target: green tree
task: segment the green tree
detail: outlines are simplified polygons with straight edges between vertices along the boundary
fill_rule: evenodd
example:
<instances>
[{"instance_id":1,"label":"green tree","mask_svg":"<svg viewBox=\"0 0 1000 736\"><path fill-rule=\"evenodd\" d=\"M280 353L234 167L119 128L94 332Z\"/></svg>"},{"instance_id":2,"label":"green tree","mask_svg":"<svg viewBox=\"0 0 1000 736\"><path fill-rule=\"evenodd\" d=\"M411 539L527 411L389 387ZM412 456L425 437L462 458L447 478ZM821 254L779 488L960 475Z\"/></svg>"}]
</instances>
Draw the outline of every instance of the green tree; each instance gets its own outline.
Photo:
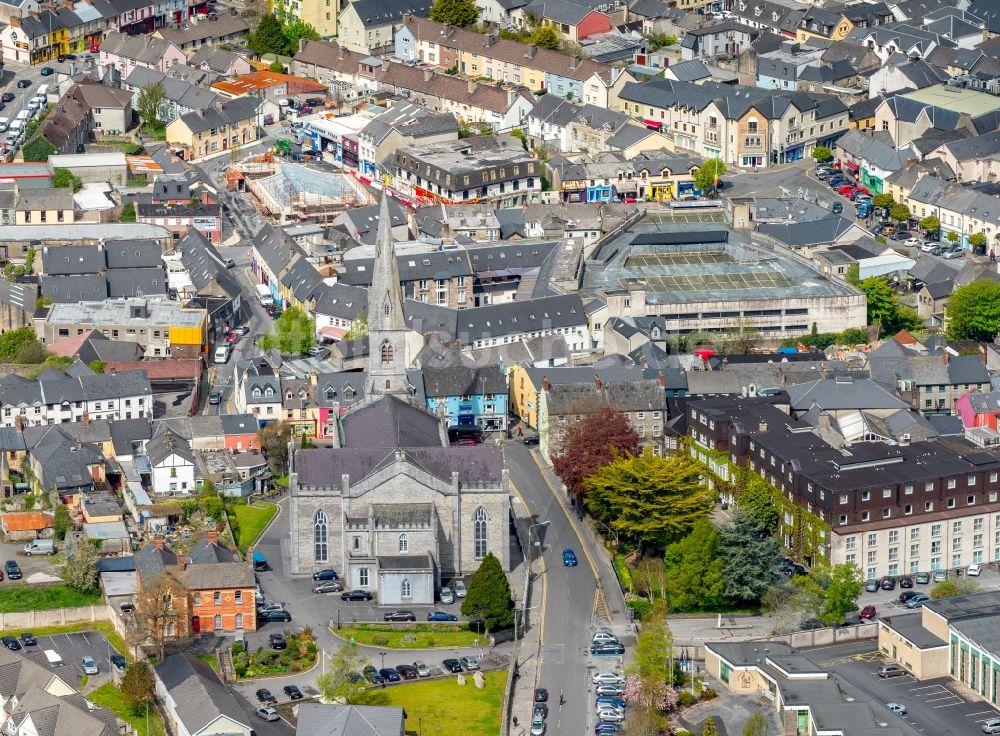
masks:
<instances>
[{"instance_id":1,"label":"green tree","mask_svg":"<svg viewBox=\"0 0 1000 736\"><path fill-rule=\"evenodd\" d=\"M745 723L742 732L742 736L768 736L769 725L767 720L761 711L756 711L750 715Z\"/></svg>"},{"instance_id":2,"label":"green tree","mask_svg":"<svg viewBox=\"0 0 1000 736\"><path fill-rule=\"evenodd\" d=\"M119 221L125 223L132 223L136 222L136 212L134 202L128 202L123 205L119 218Z\"/></svg>"},{"instance_id":3,"label":"green tree","mask_svg":"<svg viewBox=\"0 0 1000 736\"><path fill-rule=\"evenodd\" d=\"M472 0L435 0L429 14L430 19L440 23L448 24L463 28L475 24L479 15L479 10Z\"/></svg>"},{"instance_id":4,"label":"green tree","mask_svg":"<svg viewBox=\"0 0 1000 736\"><path fill-rule=\"evenodd\" d=\"M862 572L854 563L843 563L835 566L830 570L829 583L825 592L822 620L829 625L835 625L843 623L846 615L857 609L857 600L863 590Z\"/></svg>"},{"instance_id":5,"label":"green tree","mask_svg":"<svg viewBox=\"0 0 1000 736\"><path fill-rule=\"evenodd\" d=\"M274 332L259 339L257 344L264 350L278 349L282 353L292 355L304 355L316 344L315 335L315 322L301 307L291 306L284 311L274 324Z\"/></svg>"},{"instance_id":6,"label":"green tree","mask_svg":"<svg viewBox=\"0 0 1000 736\"><path fill-rule=\"evenodd\" d=\"M667 599L672 609L685 611L716 610L723 602L725 586L723 560L718 557L719 533L711 522L706 518L698 521L686 537L667 546L665 554L667 593Z\"/></svg>"},{"instance_id":7,"label":"green tree","mask_svg":"<svg viewBox=\"0 0 1000 736\"><path fill-rule=\"evenodd\" d=\"M529 44L542 48L553 50L558 50L562 44L562 37L558 31L552 26L538 26L533 32L529 39Z\"/></svg>"},{"instance_id":8,"label":"green tree","mask_svg":"<svg viewBox=\"0 0 1000 736\"><path fill-rule=\"evenodd\" d=\"M656 604L643 620L643 624L636 639L634 650L634 659L628 668L628 672L644 681L663 681L669 679L668 665L672 648L672 638L667 621L665 605L661 602Z\"/></svg>"},{"instance_id":9,"label":"green tree","mask_svg":"<svg viewBox=\"0 0 1000 736\"><path fill-rule=\"evenodd\" d=\"M734 325L723 333L722 340L728 354L737 355L746 355L755 347L760 340L761 335L759 330L749 318L739 318Z\"/></svg>"},{"instance_id":10,"label":"green tree","mask_svg":"<svg viewBox=\"0 0 1000 736\"><path fill-rule=\"evenodd\" d=\"M974 248L981 249L987 244L987 238L985 234L981 232L977 232L969 235L967 239L970 246Z\"/></svg>"},{"instance_id":11,"label":"green tree","mask_svg":"<svg viewBox=\"0 0 1000 736\"><path fill-rule=\"evenodd\" d=\"M129 664L123 677L119 688L122 698L127 708L134 714L138 714L149 704L153 703L155 692L155 680L152 669L146 660L138 660Z\"/></svg>"},{"instance_id":12,"label":"green tree","mask_svg":"<svg viewBox=\"0 0 1000 736\"><path fill-rule=\"evenodd\" d=\"M53 173L52 184L53 188L63 189L72 187L72 192L78 192L82 187L82 180L77 176L68 168L56 168Z\"/></svg>"},{"instance_id":13,"label":"green tree","mask_svg":"<svg viewBox=\"0 0 1000 736\"><path fill-rule=\"evenodd\" d=\"M105 372L106 365L105 361L99 359L95 359L88 364L88 366L94 373L99 375Z\"/></svg>"},{"instance_id":14,"label":"green tree","mask_svg":"<svg viewBox=\"0 0 1000 736\"><path fill-rule=\"evenodd\" d=\"M736 507L739 514L754 525L757 531L772 535L778 528L779 515L771 488L757 473L745 471L741 471L744 478L736 498Z\"/></svg>"},{"instance_id":15,"label":"green tree","mask_svg":"<svg viewBox=\"0 0 1000 736\"><path fill-rule=\"evenodd\" d=\"M269 71L279 74L284 73L285 69L284 65L279 61L273 61L269 66Z\"/></svg>"},{"instance_id":16,"label":"green tree","mask_svg":"<svg viewBox=\"0 0 1000 736\"><path fill-rule=\"evenodd\" d=\"M955 244L960 238L960 236L957 232L953 231L949 231L946 236L946 237L951 244Z\"/></svg>"},{"instance_id":17,"label":"green tree","mask_svg":"<svg viewBox=\"0 0 1000 736\"><path fill-rule=\"evenodd\" d=\"M872 206L883 209L890 208L896 203L892 195L887 193L881 193L879 194L875 194L872 198Z\"/></svg>"},{"instance_id":18,"label":"green tree","mask_svg":"<svg viewBox=\"0 0 1000 736\"><path fill-rule=\"evenodd\" d=\"M699 519L705 518L714 505L712 493L704 481L700 464L685 454L675 454L664 458L647 451L642 454L617 457L584 481L586 502L593 515L625 538L641 543L664 546L688 533Z\"/></svg>"},{"instance_id":19,"label":"green tree","mask_svg":"<svg viewBox=\"0 0 1000 736\"><path fill-rule=\"evenodd\" d=\"M338 647L328 657L325 672L318 677L316 683L325 702L355 705L376 705L385 698L382 691L369 689L367 681L357 676L369 663L356 644L351 643Z\"/></svg>"},{"instance_id":20,"label":"green tree","mask_svg":"<svg viewBox=\"0 0 1000 736\"><path fill-rule=\"evenodd\" d=\"M845 280L849 283L855 286L860 286L860 268L859 264L855 262L848 266L845 276Z\"/></svg>"},{"instance_id":21,"label":"green tree","mask_svg":"<svg viewBox=\"0 0 1000 736\"><path fill-rule=\"evenodd\" d=\"M908 221L911 217L911 213L909 208L906 204L898 203L891 206L889 214L891 219L899 223Z\"/></svg>"},{"instance_id":22,"label":"green tree","mask_svg":"<svg viewBox=\"0 0 1000 736\"><path fill-rule=\"evenodd\" d=\"M43 363L50 355L42 343L36 341L34 342L27 342L19 346L12 362L24 365L37 365Z\"/></svg>"},{"instance_id":23,"label":"green tree","mask_svg":"<svg viewBox=\"0 0 1000 736\"><path fill-rule=\"evenodd\" d=\"M1000 330L1000 284L994 281L980 280L956 289L949 300L946 309L948 338L954 340L990 341Z\"/></svg>"},{"instance_id":24,"label":"green tree","mask_svg":"<svg viewBox=\"0 0 1000 736\"><path fill-rule=\"evenodd\" d=\"M61 565L60 576L69 587L85 592L96 590L98 580L97 563L99 556L97 550L89 544L78 542L72 556L67 556Z\"/></svg>"},{"instance_id":25,"label":"green tree","mask_svg":"<svg viewBox=\"0 0 1000 736\"><path fill-rule=\"evenodd\" d=\"M708 717L705 722L702 733L702 736L718 736L718 733L712 717Z\"/></svg>"},{"instance_id":26,"label":"green tree","mask_svg":"<svg viewBox=\"0 0 1000 736\"><path fill-rule=\"evenodd\" d=\"M257 26L248 38L248 45L254 52L260 55L267 54L283 54L286 49L286 38L283 32L282 24L278 20L273 13L268 12L262 16Z\"/></svg>"},{"instance_id":27,"label":"green tree","mask_svg":"<svg viewBox=\"0 0 1000 736\"><path fill-rule=\"evenodd\" d=\"M158 82L151 85L141 88L136 104L136 111L146 128L151 129L161 125L167 100L165 90L162 84Z\"/></svg>"},{"instance_id":28,"label":"green tree","mask_svg":"<svg viewBox=\"0 0 1000 736\"><path fill-rule=\"evenodd\" d=\"M288 423L281 421L272 421L259 430L259 444L266 458L271 472L277 476L282 476L288 473L288 449L291 436L291 427Z\"/></svg>"},{"instance_id":29,"label":"green tree","mask_svg":"<svg viewBox=\"0 0 1000 736\"><path fill-rule=\"evenodd\" d=\"M352 320L350 329L345 335L343 339L348 340L360 339L368 337L368 323L366 310L362 309Z\"/></svg>"},{"instance_id":30,"label":"green tree","mask_svg":"<svg viewBox=\"0 0 1000 736\"><path fill-rule=\"evenodd\" d=\"M37 338L33 330L27 327L6 331L0 335L0 362L12 362L19 349L22 345L37 342Z\"/></svg>"},{"instance_id":31,"label":"green tree","mask_svg":"<svg viewBox=\"0 0 1000 736\"><path fill-rule=\"evenodd\" d=\"M940 231L940 221L938 217L930 215L921 219L918 224L921 229L929 236L937 236Z\"/></svg>"},{"instance_id":32,"label":"green tree","mask_svg":"<svg viewBox=\"0 0 1000 736\"><path fill-rule=\"evenodd\" d=\"M291 56L298 52L299 39L312 40L319 40L320 36L314 27L308 23L303 21L293 21L283 26L282 33L285 43L283 54Z\"/></svg>"},{"instance_id":33,"label":"green tree","mask_svg":"<svg viewBox=\"0 0 1000 736\"><path fill-rule=\"evenodd\" d=\"M551 457L554 471L573 496L582 497L585 491L583 482L601 467L611 462L613 458L638 451L639 439L637 432L631 427L623 413L606 405L583 402L572 407L576 413L586 416L586 420L572 424L564 434L560 448L554 448Z\"/></svg>"},{"instance_id":34,"label":"green tree","mask_svg":"<svg viewBox=\"0 0 1000 736\"><path fill-rule=\"evenodd\" d=\"M727 165L719 158L710 158L703 163L698 169L695 175L695 187L705 195L715 190L717 183L727 171Z\"/></svg>"},{"instance_id":35,"label":"green tree","mask_svg":"<svg viewBox=\"0 0 1000 736\"><path fill-rule=\"evenodd\" d=\"M753 516L745 515L737 509L733 522L720 529L720 555L724 561L725 596L734 601L757 602L778 581L778 567L781 556L780 544L774 536L764 534Z\"/></svg>"},{"instance_id":36,"label":"green tree","mask_svg":"<svg viewBox=\"0 0 1000 736\"><path fill-rule=\"evenodd\" d=\"M67 506L60 502L55 505L53 524L53 528L55 537L60 540L64 540L67 533L71 526L71 520L69 511Z\"/></svg>"},{"instance_id":37,"label":"green tree","mask_svg":"<svg viewBox=\"0 0 1000 736\"><path fill-rule=\"evenodd\" d=\"M979 588L978 582L968 579L956 580L946 580L936 584L930 591L930 596L935 599L940 599L960 596L977 592Z\"/></svg>"},{"instance_id":38,"label":"green tree","mask_svg":"<svg viewBox=\"0 0 1000 736\"><path fill-rule=\"evenodd\" d=\"M790 608L805 617L819 617L823 614L826 600L826 591L830 584L830 572L828 568L814 568L806 575L798 575L791 578L790 582L791 592L788 602Z\"/></svg>"},{"instance_id":39,"label":"green tree","mask_svg":"<svg viewBox=\"0 0 1000 736\"><path fill-rule=\"evenodd\" d=\"M829 161L833 158L833 154L829 148L825 146L816 146L813 150L811 155L815 159L817 163L825 163Z\"/></svg>"},{"instance_id":40,"label":"green tree","mask_svg":"<svg viewBox=\"0 0 1000 736\"><path fill-rule=\"evenodd\" d=\"M648 43L648 48L650 52L655 52L663 48L671 46L677 43L677 37L669 34L646 33L642 34Z\"/></svg>"},{"instance_id":41,"label":"green tree","mask_svg":"<svg viewBox=\"0 0 1000 736\"><path fill-rule=\"evenodd\" d=\"M888 283L881 278L870 277L862 281L859 288L866 294L868 323L873 324L887 325L892 323L896 318L898 310L894 291Z\"/></svg>"},{"instance_id":42,"label":"green tree","mask_svg":"<svg viewBox=\"0 0 1000 736\"><path fill-rule=\"evenodd\" d=\"M466 597L462 602L461 613L466 616L482 618L488 630L493 631L510 627L514 624L513 611L513 602L509 583L500 563L490 551L470 579Z\"/></svg>"},{"instance_id":43,"label":"green tree","mask_svg":"<svg viewBox=\"0 0 1000 736\"><path fill-rule=\"evenodd\" d=\"M44 135L36 135L27 143L23 146L22 151L25 162L42 162L47 161L50 156L58 152L57 148L46 139Z\"/></svg>"}]
</instances>

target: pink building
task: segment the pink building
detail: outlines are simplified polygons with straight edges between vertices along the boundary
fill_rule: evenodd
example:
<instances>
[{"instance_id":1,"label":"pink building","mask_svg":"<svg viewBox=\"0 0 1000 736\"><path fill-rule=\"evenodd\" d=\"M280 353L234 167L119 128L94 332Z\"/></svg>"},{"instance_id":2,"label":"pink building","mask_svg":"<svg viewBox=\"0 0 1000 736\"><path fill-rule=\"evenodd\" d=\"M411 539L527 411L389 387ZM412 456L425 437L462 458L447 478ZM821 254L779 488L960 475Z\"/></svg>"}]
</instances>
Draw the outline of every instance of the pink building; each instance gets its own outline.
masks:
<instances>
[{"instance_id":1,"label":"pink building","mask_svg":"<svg viewBox=\"0 0 1000 736\"><path fill-rule=\"evenodd\" d=\"M120 72L123 78L127 77L135 67L142 66L165 73L174 65L186 63L186 56L180 48L171 42L152 35L131 36L111 31L107 34L101 44L98 62L99 67L114 67Z\"/></svg>"},{"instance_id":2,"label":"pink building","mask_svg":"<svg viewBox=\"0 0 1000 736\"><path fill-rule=\"evenodd\" d=\"M971 393L963 395L955 400L955 413L961 417L964 427L968 429L977 427L988 428L998 430L997 416L1000 411L1000 390L986 393Z\"/></svg>"}]
</instances>

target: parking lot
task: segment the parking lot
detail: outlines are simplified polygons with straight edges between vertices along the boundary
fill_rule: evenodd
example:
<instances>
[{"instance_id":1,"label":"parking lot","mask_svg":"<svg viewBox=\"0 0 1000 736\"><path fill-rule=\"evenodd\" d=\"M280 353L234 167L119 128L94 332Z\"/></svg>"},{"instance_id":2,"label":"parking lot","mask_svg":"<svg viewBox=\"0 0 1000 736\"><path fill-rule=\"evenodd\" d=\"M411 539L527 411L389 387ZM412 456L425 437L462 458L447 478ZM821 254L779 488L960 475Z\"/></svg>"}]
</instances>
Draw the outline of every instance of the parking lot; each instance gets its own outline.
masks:
<instances>
[{"instance_id":1,"label":"parking lot","mask_svg":"<svg viewBox=\"0 0 1000 736\"><path fill-rule=\"evenodd\" d=\"M2 571L2 563L8 560L15 560L23 573L23 580L12 582L13 586L24 584L31 575L39 572L53 575L57 573L56 567L53 556L27 556L22 551L26 542L13 542L11 543L0 543L0 571ZM4 575L4 579L0 586L8 585L9 582ZM57 543L56 550L61 551L60 547Z\"/></svg>"},{"instance_id":2,"label":"parking lot","mask_svg":"<svg viewBox=\"0 0 1000 736\"><path fill-rule=\"evenodd\" d=\"M99 686L111 679L111 670L110 655L118 653L101 633L96 631L37 636L38 646L21 648L24 654L45 667L49 667L49 663L44 654L45 650L54 650L62 660L63 666L57 669L57 674L74 685L78 684L80 676L84 674L81 663L83 656L92 657L100 670L100 674L88 676L88 684Z\"/></svg>"},{"instance_id":3,"label":"parking lot","mask_svg":"<svg viewBox=\"0 0 1000 736\"><path fill-rule=\"evenodd\" d=\"M837 675L882 705L892 702L905 706L908 714L899 717L886 709L875 708L878 715L884 715L886 722L891 725L894 719L901 718L922 733L945 736L978 733L983 720L1000 717L1000 712L984 701L968 700L953 689L954 681L949 678L941 678L920 681L910 674L892 678L878 678L878 669L887 660L875 649L875 641L868 641L804 651Z\"/></svg>"}]
</instances>

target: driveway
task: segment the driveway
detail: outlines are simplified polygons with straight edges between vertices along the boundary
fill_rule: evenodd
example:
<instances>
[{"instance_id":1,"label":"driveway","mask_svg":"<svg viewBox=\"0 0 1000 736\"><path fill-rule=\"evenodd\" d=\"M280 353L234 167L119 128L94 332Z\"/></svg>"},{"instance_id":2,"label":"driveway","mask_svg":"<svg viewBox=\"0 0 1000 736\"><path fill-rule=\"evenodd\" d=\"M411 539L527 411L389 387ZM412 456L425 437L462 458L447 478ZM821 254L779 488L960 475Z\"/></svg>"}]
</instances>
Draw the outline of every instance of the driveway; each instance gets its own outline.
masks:
<instances>
[{"instance_id":1,"label":"driveway","mask_svg":"<svg viewBox=\"0 0 1000 736\"><path fill-rule=\"evenodd\" d=\"M911 675L883 679L878 677L878 667L886 661L875 648L877 642L871 641L804 651L839 676L880 704L892 702L904 705L908 712L903 719L918 730L929 735L956 736L978 732L981 722L991 718L1000 718L1000 712L984 701L967 699L953 689L954 681L947 677L920 681ZM876 711L883 715L888 724L901 717L876 706Z\"/></svg>"},{"instance_id":2,"label":"driveway","mask_svg":"<svg viewBox=\"0 0 1000 736\"><path fill-rule=\"evenodd\" d=\"M62 660L63 666L57 670L58 674L76 687L79 683L79 678L84 674L80 660L85 656L92 657L100 670L99 675L88 675L88 689L92 689L112 680L111 671L110 654L120 653L112 647L102 633L95 631L38 636L38 645L34 647L26 647L21 650L28 657L46 667L50 666L44 654L45 650L54 650Z\"/></svg>"}]
</instances>

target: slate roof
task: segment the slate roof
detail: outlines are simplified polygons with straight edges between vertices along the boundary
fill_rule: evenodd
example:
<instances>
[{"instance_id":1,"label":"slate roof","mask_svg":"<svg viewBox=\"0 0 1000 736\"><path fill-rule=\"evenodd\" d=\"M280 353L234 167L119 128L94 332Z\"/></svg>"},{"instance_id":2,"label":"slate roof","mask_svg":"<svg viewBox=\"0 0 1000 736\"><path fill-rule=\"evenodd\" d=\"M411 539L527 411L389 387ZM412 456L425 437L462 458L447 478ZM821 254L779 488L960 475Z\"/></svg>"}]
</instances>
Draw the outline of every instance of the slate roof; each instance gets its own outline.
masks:
<instances>
[{"instance_id":1,"label":"slate roof","mask_svg":"<svg viewBox=\"0 0 1000 736\"><path fill-rule=\"evenodd\" d=\"M431 3L427 0L360 0L347 6L356 13L363 27L371 28L399 23L406 13L419 16L425 16L430 12Z\"/></svg>"},{"instance_id":2,"label":"slate roof","mask_svg":"<svg viewBox=\"0 0 1000 736\"><path fill-rule=\"evenodd\" d=\"M176 455L194 465L194 454L188 442L167 427L161 425L146 446L146 453L152 466L155 467L172 455Z\"/></svg>"},{"instance_id":3,"label":"slate roof","mask_svg":"<svg viewBox=\"0 0 1000 736\"><path fill-rule=\"evenodd\" d=\"M225 716L244 727L248 732L252 728L245 713L232 694L221 681L211 666L192 655L185 653L177 653L168 656L154 668L155 673L175 702L177 715L188 733L197 733L220 716Z\"/></svg>"},{"instance_id":4,"label":"slate roof","mask_svg":"<svg viewBox=\"0 0 1000 736\"><path fill-rule=\"evenodd\" d=\"M240 293L240 286L214 245L193 226L177 242L176 249L180 251L181 260L198 294L214 291L215 284L233 299Z\"/></svg>"},{"instance_id":5,"label":"slate roof","mask_svg":"<svg viewBox=\"0 0 1000 736\"><path fill-rule=\"evenodd\" d=\"M87 700L78 693L59 697L40 688L27 691L19 697L16 705L11 710L9 718L18 727L30 716L32 732L39 736L114 736L118 734L117 719L112 711L102 708L91 709Z\"/></svg>"},{"instance_id":6,"label":"slate roof","mask_svg":"<svg viewBox=\"0 0 1000 736\"><path fill-rule=\"evenodd\" d=\"M304 703L298 706L298 716L296 736L399 736L403 732L405 715L402 708L382 706L363 706Z\"/></svg>"},{"instance_id":7,"label":"slate roof","mask_svg":"<svg viewBox=\"0 0 1000 736\"><path fill-rule=\"evenodd\" d=\"M905 409L909 407L883 385L871 380L856 380L840 377L836 378L823 379L786 387L792 409L796 411L806 411L814 404L827 411L850 409Z\"/></svg>"},{"instance_id":8,"label":"slate roof","mask_svg":"<svg viewBox=\"0 0 1000 736\"><path fill-rule=\"evenodd\" d=\"M245 96L223 102L182 115L180 118L187 128L193 133L203 132L230 124L234 124L240 121L255 118L260 102L255 96Z\"/></svg>"},{"instance_id":9,"label":"slate roof","mask_svg":"<svg viewBox=\"0 0 1000 736\"><path fill-rule=\"evenodd\" d=\"M492 365L474 368L464 366L440 367L424 367L422 371L425 396L434 398L441 397L507 393L506 373L500 366Z\"/></svg>"},{"instance_id":10,"label":"slate roof","mask_svg":"<svg viewBox=\"0 0 1000 736\"><path fill-rule=\"evenodd\" d=\"M453 473L457 473L460 483L481 487L494 486L501 481L504 464L501 448L481 446L473 447L413 447L400 449L407 461L419 467L440 480L450 483ZM319 449L299 450L294 457L298 484L307 487L324 487L339 483L340 476L347 475L354 484L395 462L397 449L392 448L348 447L332 451Z\"/></svg>"},{"instance_id":11,"label":"slate roof","mask_svg":"<svg viewBox=\"0 0 1000 736\"><path fill-rule=\"evenodd\" d=\"M424 409L416 407L394 396L385 396L346 415L342 420L344 438L343 447L387 448L442 447L440 423L437 418Z\"/></svg>"},{"instance_id":12,"label":"slate roof","mask_svg":"<svg viewBox=\"0 0 1000 736\"><path fill-rule=\"evenodd\" d=\"M548 393L547 406L550 415L577 413L581 401L596 400L625 412L638 411L664 411L666 407L665 392L656 379L648 380L603 381L599 390L593 381L586 383L564 383L551 385Z\"/></svg>"}]
</instances>

